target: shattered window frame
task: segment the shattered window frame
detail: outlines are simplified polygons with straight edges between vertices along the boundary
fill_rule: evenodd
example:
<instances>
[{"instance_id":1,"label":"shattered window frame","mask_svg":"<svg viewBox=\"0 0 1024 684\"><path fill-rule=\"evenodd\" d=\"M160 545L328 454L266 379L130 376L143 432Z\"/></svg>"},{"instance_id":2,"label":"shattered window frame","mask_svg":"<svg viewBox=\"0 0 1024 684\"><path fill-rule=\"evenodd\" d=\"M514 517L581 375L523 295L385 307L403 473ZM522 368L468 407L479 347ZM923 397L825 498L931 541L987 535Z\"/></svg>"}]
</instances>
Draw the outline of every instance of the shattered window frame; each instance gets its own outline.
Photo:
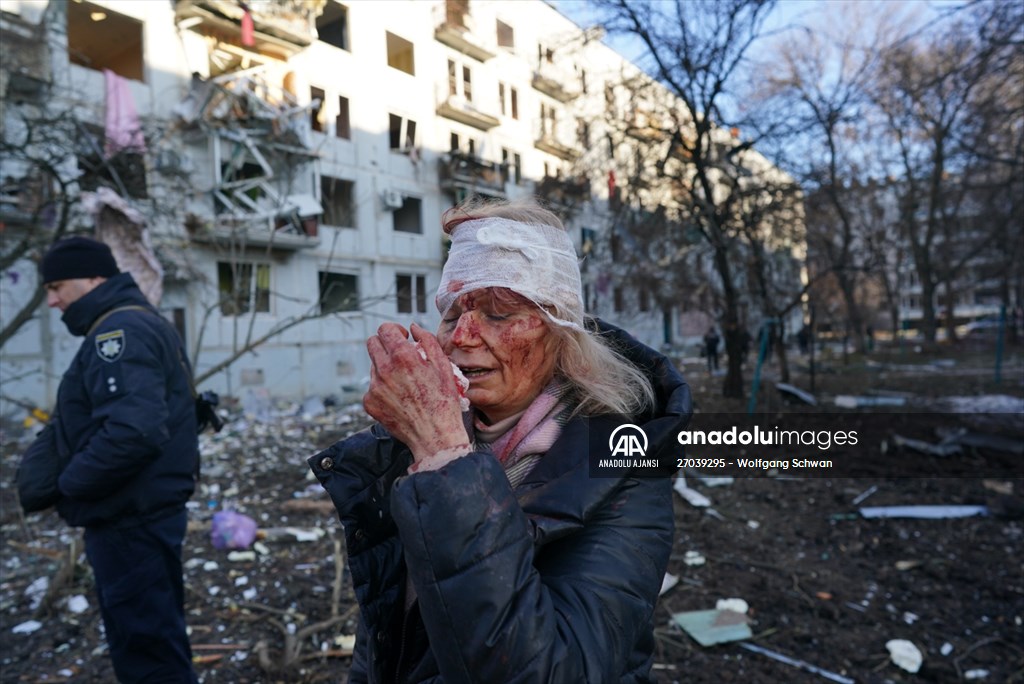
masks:
<instances>
[{"instance_id":1,"label":"shattered window frame","mask_svg":"<svg viewBox=\"0 0 1024 684\"><path fill-rule=\"evenodd\" d=\"M337 272L320 271L318 274L320 298L320 314L355 312L360 311L359 292L359 279L357 274Z\"/></svg>"},{"instance_id":2,"label":"shattered window frame","mask_svg":"<svg viewBox=\"0 0 1024 684\"><path fill-rule=\"evenodd\" d=\"M350 51L349 40L348 7L339 3L328 1L321 14L316 20L316 28L318 36L318 40L343 50Z\"/></svg>"},{"instance_id":3,"label":"shattered window frame","mask_svg":"<svg viewBox=\"0 0 1024 684\"><path fill-rule=\"evenodd\" d=\"M321 202L323 213L321 220L323 225L344 228L356 228L355 184L352 180L321 174L320 178Z\"/></svg>"},{"instance_id":4,"label":"shattered window frame","mask_svg":"<svg viewBox=\"0 0 1024 684\"><path fill-rule=\"evenodd\" d=\"M107 187L113 190L120 196L124 194L135 199L149 199L145 157L143 153L126 150L120 150L108 158L104 158L101 152L104 148L105 142L103 129L96 125L82 123L80 132L79 147L76 160L79 172L78 183L80 191L95 191L101 187Z\"/></svg>"},{"instance_id":5,"label":"shattered window frame","mask_svg":"<svg viewBox=\"0 0 1024 684\"><path fill-rule=\"evenodd\" d=\"M217 276L220 312L225 317L239 316L249 313L270 313L270 281L271 275L270 264L255 262L233 262L217 261Z\"/></svg>"}]
</instances>

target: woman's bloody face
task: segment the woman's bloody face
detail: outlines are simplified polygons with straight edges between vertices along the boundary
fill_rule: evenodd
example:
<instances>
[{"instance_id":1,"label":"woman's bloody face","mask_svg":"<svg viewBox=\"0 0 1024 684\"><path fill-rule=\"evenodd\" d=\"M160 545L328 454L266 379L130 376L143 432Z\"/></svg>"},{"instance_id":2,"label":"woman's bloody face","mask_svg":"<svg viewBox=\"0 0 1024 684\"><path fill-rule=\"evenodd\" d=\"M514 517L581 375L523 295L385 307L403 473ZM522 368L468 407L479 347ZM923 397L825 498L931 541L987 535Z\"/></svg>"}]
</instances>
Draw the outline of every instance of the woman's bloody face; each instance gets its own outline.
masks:
<instances>
[{"instance_id":1,"label":"woman's bloody face","mask_svg":"<svg viewBox=\"0 0 1024 684\"><path fill-rule=\"evenodd\" d=\"M461 295L444 316L437 333L442 349L471 382L466 394L473 405L491 424L525 410L551 380L554 375L556 338L550 331L544 315L532 302L509 290L502 288L488 288Z\"/></svg>"}]
</instances>

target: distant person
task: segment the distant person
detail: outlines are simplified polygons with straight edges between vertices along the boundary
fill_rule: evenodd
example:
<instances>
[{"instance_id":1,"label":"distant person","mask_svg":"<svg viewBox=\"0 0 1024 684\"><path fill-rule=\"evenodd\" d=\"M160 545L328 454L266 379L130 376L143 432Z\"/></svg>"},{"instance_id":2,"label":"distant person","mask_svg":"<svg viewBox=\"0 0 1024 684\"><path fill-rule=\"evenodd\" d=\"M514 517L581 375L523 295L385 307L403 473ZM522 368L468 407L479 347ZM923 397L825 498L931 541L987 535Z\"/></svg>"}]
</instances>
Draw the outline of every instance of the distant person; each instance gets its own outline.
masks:
<instances>
[{"instance_id":1,"label":"distant person","mask_svg":"<svg viewBox=\"0 0 1024 684\"><path fill-rule=\"evenodd\" d=\"M713 325L708 330L703 339L705 347L705 353L707 360L709 374L719 369L719 362L718 358L719 350L720 338Z\"/></svg>"},{"instance_id":2,"label":"distant person","mask_svg":"<svg viewBox=\"0 0 1024 684\"><path fill-rule=\"evenodd\" d=\"M94 575L102 619L116 677L120 683L197 683L185 621L182 552L187 520L185 504L193 493L198 462L196 413L189 370L181 340L172 326L149 304L129 273L121 273L107 244L83 237L72 237L55 243L41 261L41 279L47 291L47 305L62 310L62 319L72 335L85 338L59 386L56 410L49 424L24 455L18 474L20 502L28 513L55 505L60 516L71 526L84 527L85 550ZM48 465L60 477L46 478Z\"/></svg>"},{"instance_id":3,"label":"distant person","mask_svg":"<svg viewBox=\"0 0 1024 684\"><path fill-rule=\"evenodd\" d=\"M800 353L804 355L808 354L811 337L810 327L805 323L797 333L797 340Z\"/></svg>"},{"instance_id":4,"label":"distant person","mask_svg":"<svg viewBox=\"0 0 1024 684\"><path fill-rule=\"evenodd\" d=\"M529 201L460 204L441 220L452 242L435 298L441 320L436 333L386 322L367 342L372 371L364 407L379 423L313 456L308 462L334 502L345 529L348 562L361 609L349 682L577 683L649 682L656 649L653 630L658 596L673 543L672 481L664 477L641 477L628 466L606 478L591 475L597 443L607 444L624 423L637 424L651 441L648 455L668 446L691 412L688 386L667 359L624 333L584 315L577 253L559 217ZM462 407L452 364L469 380Z\"/></svg>"}]
</instances>

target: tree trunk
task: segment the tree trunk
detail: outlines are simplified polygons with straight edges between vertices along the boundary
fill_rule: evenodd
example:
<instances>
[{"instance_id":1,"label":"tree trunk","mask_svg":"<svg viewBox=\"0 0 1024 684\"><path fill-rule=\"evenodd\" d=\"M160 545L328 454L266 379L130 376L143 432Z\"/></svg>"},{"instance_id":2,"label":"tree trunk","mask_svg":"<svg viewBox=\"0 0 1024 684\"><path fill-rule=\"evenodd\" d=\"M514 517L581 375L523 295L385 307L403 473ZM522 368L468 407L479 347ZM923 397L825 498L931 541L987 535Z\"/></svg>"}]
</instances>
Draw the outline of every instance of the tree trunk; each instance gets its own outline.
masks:
<instances>
[{"instance_id":1,"label":"tree trunk","mask_svg":"<svg viewBox=\"0 0 1024 684\"><path fill-rule=\"evenodd\" d=\"M862 317L855 295L855 284L852 278L841 268L836 271L836 277L842 293L847 314L847 329L853 334L855 350L861 353L865 352L864 327Z\"/></svg>"},{"instance_id":2,"label":"tree trunk","mask_svg":"<svg viewBox=\"0 0 1024 684\"><path fill-rule=\"evenodd\" d=\"M731 271L725 254L725 250L716 248L716 263L719 267L719 273L723 280L723 291L725 302L725 311L724 322L726 351L728 358L727 371L723 384L723 396L731 398L745 398L742 362L741 341L739 331L739 299L731 280Z\"/></svg>"}]
</instances>

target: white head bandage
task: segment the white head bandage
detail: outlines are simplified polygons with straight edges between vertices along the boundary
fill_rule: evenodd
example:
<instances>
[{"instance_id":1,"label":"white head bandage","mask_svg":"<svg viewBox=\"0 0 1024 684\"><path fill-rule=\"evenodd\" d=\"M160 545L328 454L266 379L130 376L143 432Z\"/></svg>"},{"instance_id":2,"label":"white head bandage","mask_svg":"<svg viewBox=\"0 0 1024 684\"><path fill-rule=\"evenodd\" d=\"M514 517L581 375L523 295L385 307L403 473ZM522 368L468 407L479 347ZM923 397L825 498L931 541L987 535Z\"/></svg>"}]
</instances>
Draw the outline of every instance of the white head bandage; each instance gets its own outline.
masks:
<instances>
[{"instance_id":1,"label":"white head bandage","mask_svg":"<svg viewBox=\"0 0 1024 684\"><path fill-rule=\"evenodd\" d=\"M490 287L507 288L538 304L554 324L583 330L583 307L579 266L573 242L565 230L545 225L523 223L505 218L489 217L463 222L454 229L449 256L444 268L436 297L436 305L443 318L456 300L463 294ZM556 307L554 314L543 307Z\"/></svg>"}]
</instances>

